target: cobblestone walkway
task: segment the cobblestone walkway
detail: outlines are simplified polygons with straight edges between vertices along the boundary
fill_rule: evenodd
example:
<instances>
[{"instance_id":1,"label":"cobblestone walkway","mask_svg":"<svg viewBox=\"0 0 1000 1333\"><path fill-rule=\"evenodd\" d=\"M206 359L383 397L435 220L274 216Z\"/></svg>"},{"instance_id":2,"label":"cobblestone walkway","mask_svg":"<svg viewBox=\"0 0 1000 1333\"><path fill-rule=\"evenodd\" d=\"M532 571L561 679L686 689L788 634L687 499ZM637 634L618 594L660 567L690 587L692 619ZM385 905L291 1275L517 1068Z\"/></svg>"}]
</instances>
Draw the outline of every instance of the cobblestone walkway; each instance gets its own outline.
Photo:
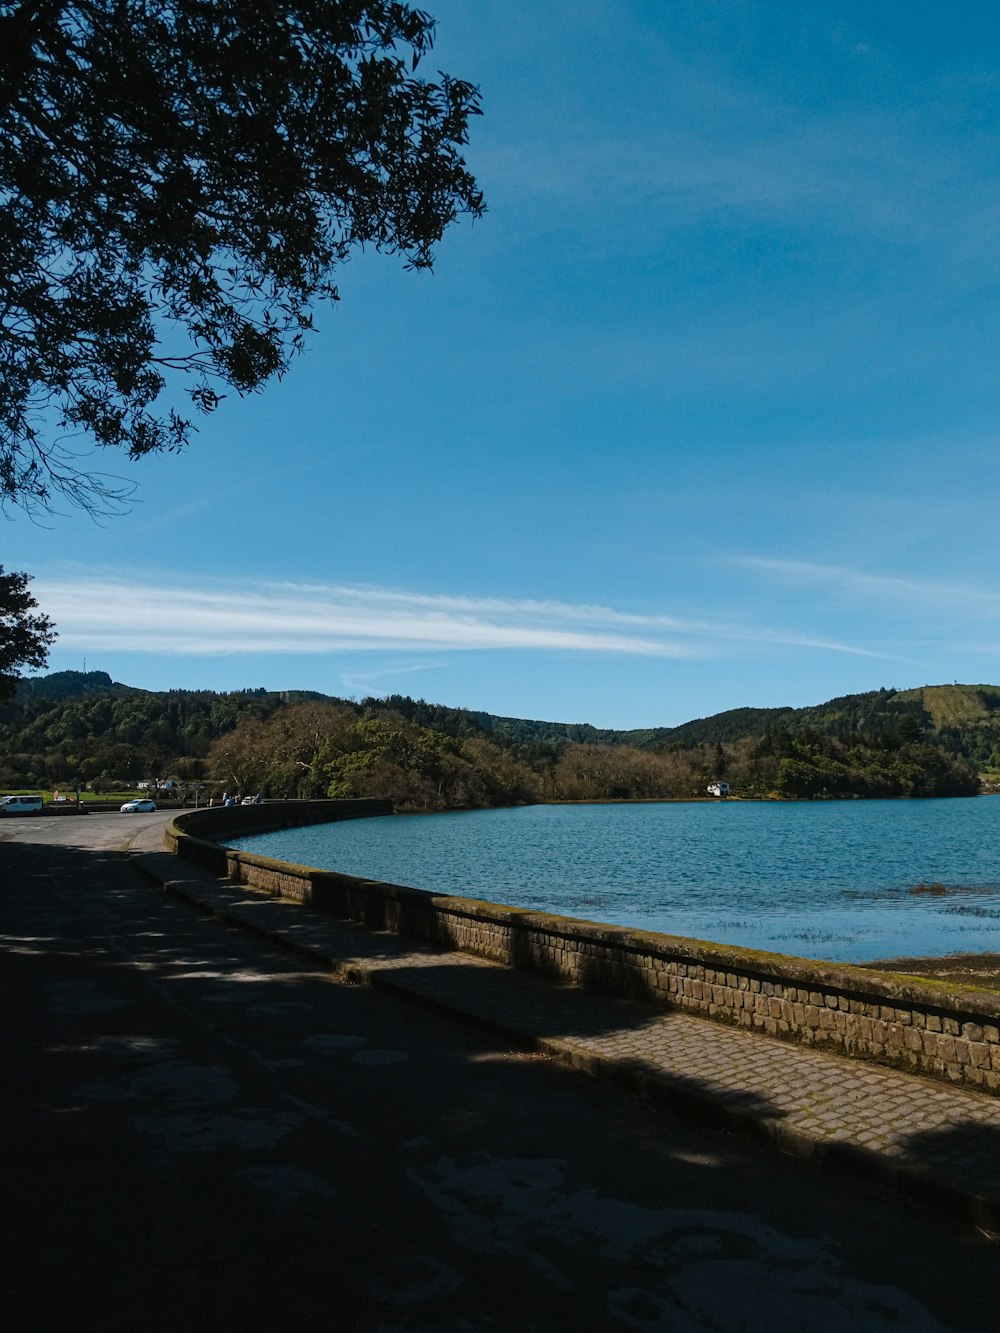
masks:
<instances>
[{"instance_id":1,"label":"cobblestone walkway","mask_svg":"<svg viewBox=\"0 0 1000 1333\"><path fill-rule=\"evenodd\" d=\"M586 1071L613 1080L673 1110L742 1129L800 1156L818 1156L889 1177L897 1184L970 1214L979 1225L1000 1232L1000 1099L673 1012L553 982L491 962L360 926L219 880L166 852L141 852L133 859L156 882L225 920L262 933L277 943L302 951L349 980L379 985L474 1021Z\"/></svg>"}]
</instances>

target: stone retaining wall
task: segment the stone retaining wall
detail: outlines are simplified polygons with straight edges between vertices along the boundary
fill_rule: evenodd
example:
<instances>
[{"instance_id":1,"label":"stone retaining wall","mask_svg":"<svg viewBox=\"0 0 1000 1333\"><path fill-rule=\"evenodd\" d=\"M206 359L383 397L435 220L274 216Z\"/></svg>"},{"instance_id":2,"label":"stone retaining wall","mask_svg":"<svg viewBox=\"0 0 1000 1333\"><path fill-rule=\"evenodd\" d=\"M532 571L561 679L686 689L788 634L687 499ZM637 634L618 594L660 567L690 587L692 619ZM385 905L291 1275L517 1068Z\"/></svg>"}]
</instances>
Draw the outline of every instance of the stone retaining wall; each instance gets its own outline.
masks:
<instances>
[{"instance_id":1,"label":"stone retaining wall","mask_svg":"<svg viewBox=\"0 0 1000 1333\"><path fill-rule=\"evenodd\" d=\"M182 856L237 882L366 924L619 995L673 1007L701 1016L1000 1094L1000 995L845 965L837 965L588 922L430 892L277 861L219 846L219 839L274 828L391 812L387 802L293 802L282 805L194 811L178 815L167 829L167 844Z\"/></svg>"},{"instance_id":2,"label":"stone retaining wall","mask_svg":"<svg viewBox=\"0 0 1000 1333\"><path fill-rule=\"evenodd\" d=\"M228 850L222 845L227 839L326 822L393 814L392 802L386 800L324 800L297 800L266 802L258 805L203 807L176 815L165 829L165 845L174 852L220 874L228 874L228 858L242 856ZM266 858L252 858L268 865Z\"/></svg>"}]
</instances>

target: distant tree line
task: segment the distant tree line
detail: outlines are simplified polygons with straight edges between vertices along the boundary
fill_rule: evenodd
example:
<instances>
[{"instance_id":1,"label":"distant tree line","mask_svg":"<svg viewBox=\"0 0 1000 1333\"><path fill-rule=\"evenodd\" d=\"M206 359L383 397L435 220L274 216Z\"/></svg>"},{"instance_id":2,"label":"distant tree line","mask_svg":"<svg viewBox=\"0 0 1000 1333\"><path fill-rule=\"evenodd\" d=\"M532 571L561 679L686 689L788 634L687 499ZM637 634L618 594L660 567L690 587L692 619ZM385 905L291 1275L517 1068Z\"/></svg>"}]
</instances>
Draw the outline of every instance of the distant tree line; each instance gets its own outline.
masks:
<instances>
[{"instance_id":1,"label":"distant tree line","mask_svg":"<svg viewBox=\"0 0 1000 1333\"><path fill-rule=\"evenodd\" d=\"M794 799L971 795L979 791L979 776L969 755L995 746L998 737L979 718L973 728L953 726L937 731L919 705L893 702L890 690L838 700L811 710L737 710L738 724L752 729L733 738L715 718L673 729L609 732L590 727L505 718L395 696L354 702L305 692L144 691L114 683L103 673L69 673L23 682L15 698L0 710L0 787L47 786L165 778L218 783L231 789L273 797L389 797L400 809L476 808L542 801L631 800L702 797L710 780L725 778L738 796Z\"/></svg>"}]
</instances>

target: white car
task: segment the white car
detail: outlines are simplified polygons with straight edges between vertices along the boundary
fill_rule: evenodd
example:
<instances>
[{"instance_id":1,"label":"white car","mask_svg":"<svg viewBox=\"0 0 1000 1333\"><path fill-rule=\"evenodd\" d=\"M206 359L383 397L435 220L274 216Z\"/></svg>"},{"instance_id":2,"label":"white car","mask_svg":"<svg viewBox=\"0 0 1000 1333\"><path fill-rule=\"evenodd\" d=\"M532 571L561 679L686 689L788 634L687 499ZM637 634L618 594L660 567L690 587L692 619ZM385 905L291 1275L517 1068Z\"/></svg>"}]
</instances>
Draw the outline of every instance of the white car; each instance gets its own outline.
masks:
<instances>
[{"instance_id":1,"label":"white car","mask_svg":"<svg viewBox=\"0 0 1000 1333\"><path fill-rule=\"evenodd\" d=\"M154 801L147 799L134 799L123 804L120 808L120 813L151 813L156 812L157 807Z\"/></svg>"}]
</instances>

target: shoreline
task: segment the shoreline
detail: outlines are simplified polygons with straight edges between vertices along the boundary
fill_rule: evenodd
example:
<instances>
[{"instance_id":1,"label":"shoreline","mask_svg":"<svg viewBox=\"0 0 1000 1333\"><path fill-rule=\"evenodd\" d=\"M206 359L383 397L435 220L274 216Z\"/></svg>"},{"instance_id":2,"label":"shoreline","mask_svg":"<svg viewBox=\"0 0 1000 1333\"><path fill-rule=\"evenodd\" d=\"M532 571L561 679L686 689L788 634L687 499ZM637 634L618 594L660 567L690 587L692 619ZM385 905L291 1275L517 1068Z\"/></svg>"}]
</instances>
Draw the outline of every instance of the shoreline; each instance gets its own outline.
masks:
<instances>
[{"instance_id":1,"label":"shoreline","mask_svg":"<svg viewBox=\"0 0 1000 1333\"><path fill-rule=\"evenodd\" d=\"M895 973L995 990L1000 990L1000 953L971 953L946 955L941 957L904 957L867 962L863 965L868 969Z\"/></svg>"}]
</instances>

